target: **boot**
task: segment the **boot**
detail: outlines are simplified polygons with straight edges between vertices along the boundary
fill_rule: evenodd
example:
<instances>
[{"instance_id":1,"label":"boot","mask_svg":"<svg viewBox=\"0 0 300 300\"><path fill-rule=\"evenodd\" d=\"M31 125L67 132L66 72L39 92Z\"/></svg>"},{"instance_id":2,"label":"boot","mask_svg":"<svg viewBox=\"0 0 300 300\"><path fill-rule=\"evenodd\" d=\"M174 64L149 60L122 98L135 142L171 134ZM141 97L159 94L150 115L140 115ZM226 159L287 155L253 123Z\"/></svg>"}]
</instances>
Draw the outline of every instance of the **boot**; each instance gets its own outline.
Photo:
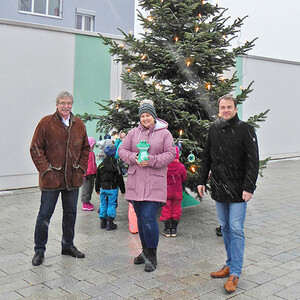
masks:
<instances>
[{"instance_id":1,"label":"boot","mask_svg":"<svg viewBox=\"0 0 300 300\"><path fill-rule=\"evenodd\" d=\"M102 229L107 227L107 219L106 218L102 218L101 216L100 221L101 219L100 224L100 228Z\"/></svg>"},{"instance_id":2,"label":"boot","mask_svg":"<svg viewBox=\"0 0 300 300\"><path fill-rule=\"evenodd\" d=\"M143 250L138 256L134 258L134 264L140 265L138 264L144 264L146 260L146 248L145 244L142 243L142 246Z\"/></svg>"},{"instance_id":3,"label":"boot","mask_svg":"<svg viewBox=\"0 0 300 300\"><path fill-rule=\"evenodd\" d=\"M171 236L171 220L165 220L167 221L163 221L165 226L165 228L162 233L163 233L164 236L169 237Z\"/></svg>"},{"instance_id":4,"label":"boot","mask_svg":"<svg viewBox=\"0 0 300 300\"><path fill-rule=\"evenodd\" d=\"M117 229L117 224L114 224L114 218L110 217L108 217L107 220L107 226L106 230L109 231Z\"/></svg>"},{"instance_id":5,"label":"boot","mask_svg":"<svg viewBox=\"0 0 300 300\"><path fill-rule=\"evenodd\" d=\"M147 272L151 272L155 270L157 266L157 258L156 254L157 248L146 248L146 253L145 270Z\"/></svg>"},{"instance_id":6,"label":"boot","mask_svg":"<svg viewBox=\"0 0 300 300\"><path fill-rule=\"evenodd\" d=\"M171 223L171 237L176 237L177 235L177 227L180 221L181 220L172 220Z\"/></svg>"}]
</instances>

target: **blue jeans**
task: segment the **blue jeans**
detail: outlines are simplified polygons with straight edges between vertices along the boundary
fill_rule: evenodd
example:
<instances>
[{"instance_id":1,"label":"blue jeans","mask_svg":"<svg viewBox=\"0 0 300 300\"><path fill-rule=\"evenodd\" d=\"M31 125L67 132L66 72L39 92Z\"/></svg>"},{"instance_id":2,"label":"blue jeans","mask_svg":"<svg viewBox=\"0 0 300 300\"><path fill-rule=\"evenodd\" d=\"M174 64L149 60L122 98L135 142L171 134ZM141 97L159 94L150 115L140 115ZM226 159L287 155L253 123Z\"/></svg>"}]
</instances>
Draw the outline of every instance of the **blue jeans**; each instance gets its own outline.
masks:
<instances>
[{"instance_id":1,"label":"blue jeans","mask_svg":"<svg viewBox=\"0 0 300 300\"><path fill-rule=\"evenodd\" d=\"M159 202L149 201L132 201L133 206L137 217L139 234L141 242L146 248L157 248L158 243L159 239L159 229L157 221L157 213L159 206Z\"/></svg>"},{"instance_id":2,"label":"blue jeans","mask_svg":"<svg viewBox=\"0 0 300 300\"><path fill-rule=\"evenodd\" d=\"M114 189L108 190L104 189L100 189L100 206L99 217L102 218L107 218L107 216L110 217L115 218L116 216L116 210L118 195L118 189Z\"/></svg>"},{"instance_id":3,"label":"blue jeans","mask_svg":"<svg viewBox=\"0 0 300 300\"><path fill-rule=\"evenodd\" d=\"M77 209L78 195L79 189L75 189L70 191L66 190L48 191L42 191L41 198L40 209L37 218L36 222L34 239L35 241L35 246L34 248L35 252L45 252L46 248L46 244L48 240L48 229L50 222L52 216L60 193L61 193L63 213L62 228L63 234L61 244L63 249L69 248L73 246L75 224L76 220Z\"/></svg>"},{"instance_id":4,"label":"blue jeans","mask_svg":"<svg viewBox=\"0 0 300 300\"><path fill-rule=\"evenodd\" d=\"M230 267L230 275L234 275L239 277L241 273L243 265L244 251L245 246L244 227L244 223L246 215L247 202L235 203L224 203L216 201L216 208L219 221L221 226L222 232L225 248L227 255L226 266Z\"/></svg>"}]
</instances>

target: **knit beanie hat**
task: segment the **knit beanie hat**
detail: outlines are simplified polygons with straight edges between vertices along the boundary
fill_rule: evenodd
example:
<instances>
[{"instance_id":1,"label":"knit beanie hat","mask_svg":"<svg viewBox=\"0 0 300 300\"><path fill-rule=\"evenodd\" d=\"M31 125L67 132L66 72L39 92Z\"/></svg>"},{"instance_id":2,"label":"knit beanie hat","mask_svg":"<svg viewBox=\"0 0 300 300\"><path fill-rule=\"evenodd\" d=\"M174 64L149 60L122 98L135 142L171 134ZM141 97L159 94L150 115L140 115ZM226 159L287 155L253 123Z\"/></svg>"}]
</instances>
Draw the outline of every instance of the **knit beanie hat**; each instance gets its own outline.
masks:
<instances>
[{"instance_id":1,"label":"knit beanie hat","mask_svg":"<svg viewBox=\"0 0 300 300\"><path fill-rule=\"evenodd\" d=\"M139 115L140 116L144 113L148 113L156 120L157 117L155 109L153 105L153 101L149 100L144 100L140 102Z\"/></svg>"},{"instance_id":2,"label":"knit beanie hat","mask_svg":"<svg viewBox=\"0 0 300 300\"><path fill-rule=\"evenodd\" d=\"M116 152L116 147L113 145L109 145L111 146L107 146L104 150L105 155L108 156L115 156Z\"/></svg>"},{"instance_id":3,"label":"knit beanie hat","mask_svg":"<svg viewBox=\"0 0 300 300\"><path fill-rule=\"evenodd\" d=\"M96 143L95 139L92 137L88 137L88 140L90 147L94 146Z\"/></svg>"}]
</instances>

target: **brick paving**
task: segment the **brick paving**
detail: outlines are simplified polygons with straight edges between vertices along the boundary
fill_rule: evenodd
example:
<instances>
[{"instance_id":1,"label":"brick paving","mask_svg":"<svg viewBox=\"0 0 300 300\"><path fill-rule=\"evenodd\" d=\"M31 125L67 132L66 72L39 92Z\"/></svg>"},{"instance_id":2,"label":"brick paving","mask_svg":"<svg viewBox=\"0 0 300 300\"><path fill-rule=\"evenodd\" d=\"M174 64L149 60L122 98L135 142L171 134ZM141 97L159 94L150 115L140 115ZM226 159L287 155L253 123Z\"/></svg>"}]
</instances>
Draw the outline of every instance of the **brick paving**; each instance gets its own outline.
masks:
<instances>
[{"instance_id":1,"label":"brick paving","mask_svg":"<svg viewBox=\"0 0 300 300\"><path fill-rule=\"evenodd\" d=\"M49 240L43 266L32 267L31 261L33 254L33 233L40 200L40 191L36 188L0 192L0 300L17 299L169 299L202 299L206 300L237 299L242 300L265 299L272 300L289 299L300 299L300 203L297 189L300 185L300 160L270 161L263 178L259 178L258 187L253 199L249 203L245 226L246 244L244 267L236 293L229 295L222 289L226 279L212 279L209 273L222 266L225 260L225 254L222 238L216 236L214 228L218 226L214 203L207 194L200 205L184 208L177 238L166 238L161 233L158 254L158 269L151 273L144 272L143 265L133 265L133 259L140 251L139 238L128 231L127 212L128 205L124 198L119 198L118 214L116 220L119 229L109 232L99 228L99 219L96 211L88 212L81 211L81 203L78 204L75 245L86 254L85 260L60 255L61 223L61 204L59 200L49 228ZM98 208L99 202L98 197L95 193L91 202ZM164 228L160 222L160 231Z\"/></svg>"}]
</instances>

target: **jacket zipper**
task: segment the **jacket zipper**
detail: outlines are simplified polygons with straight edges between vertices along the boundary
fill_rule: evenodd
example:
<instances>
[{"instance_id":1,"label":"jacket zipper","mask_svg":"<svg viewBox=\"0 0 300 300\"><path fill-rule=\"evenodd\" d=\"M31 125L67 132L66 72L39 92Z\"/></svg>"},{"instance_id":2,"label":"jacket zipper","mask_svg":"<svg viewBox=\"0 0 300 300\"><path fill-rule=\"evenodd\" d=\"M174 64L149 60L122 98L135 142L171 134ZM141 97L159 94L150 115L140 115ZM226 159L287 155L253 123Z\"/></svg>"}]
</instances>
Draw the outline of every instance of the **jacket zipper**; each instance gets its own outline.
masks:
<instances>
[{"instance_id":1,"label":"jacket zipper","mask_svg":"<svg viewBox=\"0 0 300 300\"><path fill-rule=\"evenodd\" d=\"M70 123L68 129L68 137L66 151L66 156L65 171L65 178L67 190L69 190L67 173L68 160L67 162L68 154L69 145L70 137L70 133L73 122L72 122L70 118Z\"/></svg>"}]
</instances>

